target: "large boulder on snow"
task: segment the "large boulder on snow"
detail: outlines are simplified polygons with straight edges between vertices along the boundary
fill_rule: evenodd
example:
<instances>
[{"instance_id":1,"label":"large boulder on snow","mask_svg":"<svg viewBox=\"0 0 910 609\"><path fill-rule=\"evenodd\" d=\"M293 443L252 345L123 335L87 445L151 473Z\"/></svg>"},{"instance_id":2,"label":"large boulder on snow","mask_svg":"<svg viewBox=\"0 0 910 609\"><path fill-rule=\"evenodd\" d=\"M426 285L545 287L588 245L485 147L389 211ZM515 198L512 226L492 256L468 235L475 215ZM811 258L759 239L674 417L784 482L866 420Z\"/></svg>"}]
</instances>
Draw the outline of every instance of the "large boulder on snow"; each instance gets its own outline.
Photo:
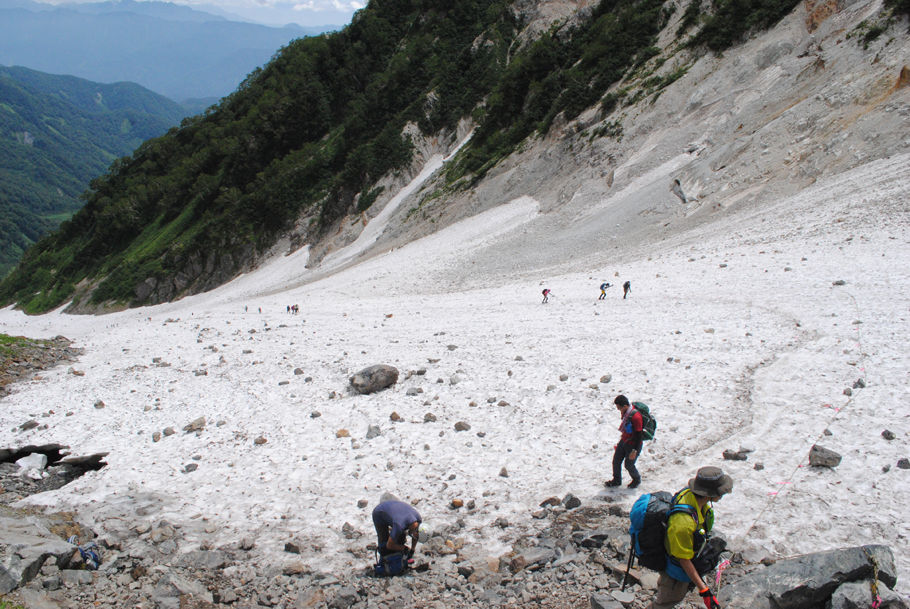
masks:
<instances>
[{"instance_id":1,"label":"large boulder on snow","mask_svg":"<svg viewBox=\"0 0 910 609\"><path fill-rule=\"evenodd\" d=\"M823 607L842 584L870 579L876 571L878 580L892 589L896 582L896 572L893 553L889 547L881 545L869 545L815 553L778 561L766 568L755 571L723 587L718 595L720 606L748 607L752 609L802 609L808 607Z\"/></svg>"},{"instance_id":2,"label":"large boulder on snow","mask_svg":"<svg viewBox=\"0 0 910 609\"><path fill-rule=\"evenodd\" d=\"M400 372L394 366L380 364L368 367L358 372L351 377L350 381L352 386L355 391L361 394L370 394L386 388L396 383Z\"/></svg>"}]
</instances>

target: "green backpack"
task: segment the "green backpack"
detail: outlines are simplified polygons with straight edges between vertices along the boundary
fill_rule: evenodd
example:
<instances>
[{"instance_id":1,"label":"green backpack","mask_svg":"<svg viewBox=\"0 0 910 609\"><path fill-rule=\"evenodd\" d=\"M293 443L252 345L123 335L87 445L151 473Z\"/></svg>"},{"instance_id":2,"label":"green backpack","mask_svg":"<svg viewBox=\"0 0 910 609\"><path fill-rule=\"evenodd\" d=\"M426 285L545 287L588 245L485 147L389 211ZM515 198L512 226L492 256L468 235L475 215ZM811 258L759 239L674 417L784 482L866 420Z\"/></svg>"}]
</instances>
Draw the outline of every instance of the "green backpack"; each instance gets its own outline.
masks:
<instances>
[{"instance_id":1,"label":"green backpack","mask_svg":"<svg viewBox=\"0 0 910 609\"><path fill-rule=\"evenodd\" d=\"M632 406L641 414L643 423L642 436L644 440L652 440L656 432L657 422L656 418L651 413L648 405L642 402L632 402Z\"/></svg>"}]
</instances>

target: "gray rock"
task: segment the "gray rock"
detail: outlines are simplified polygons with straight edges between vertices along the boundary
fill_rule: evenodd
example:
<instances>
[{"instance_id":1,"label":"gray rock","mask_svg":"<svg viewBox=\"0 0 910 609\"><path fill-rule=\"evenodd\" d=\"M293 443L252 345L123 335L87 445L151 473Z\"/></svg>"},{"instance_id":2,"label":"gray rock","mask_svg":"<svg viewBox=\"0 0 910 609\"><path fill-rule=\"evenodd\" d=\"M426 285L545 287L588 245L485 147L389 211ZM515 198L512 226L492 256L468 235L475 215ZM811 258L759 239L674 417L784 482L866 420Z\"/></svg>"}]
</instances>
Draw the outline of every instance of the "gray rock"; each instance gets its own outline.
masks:
<instances>
[{"instance_id":1,"label":"gray rock","mask_svg":"<svg viewBox=\"0 0 910 609\"><path fill-rule=\"evenodd\" d=\"M63 585L70 588L85 585L89 585L93 583L93 576L91 572L83 570L65 569L61 571L61 578Z\"/></svg>"},{"instance_id":2,"label":"gray rock","mask_svg":"<svg viewBox=\"0 0 910 609\"><path fill-rule=\"evenodd\" d=\"M748 451L740 450L736 451L729 449L724 450L722 455L725 460L743 461L748 459Z\"/></svg>"},{"instance_id":3,"label":"gray rock","mask_svg":"<svg viewBox=\"0 0 910 609\"><path fill-rule=\"evenodd\" d=\"M612 375L610 374L604 374L600 379L600 383L605 384L610 383L612 379Z\"/></svg>"},{"instance_id":4,"label":"gray rock","mask_svg":"<svg viewBox=\"0 0 910 609\"><path fill-rule=\"evenodd\" d=\"M437 418L434 414L430 413L426 413L424 416L424 422L427 423L432 422L436 422Z\"/></svg>"},{"instance_id":5,"label":"gray rock","mask_svg":"<svg viewBox=\"0 0 910 609\"><path fill-rule=\"evenodd\" d=\"M906 458L902 458L897 461L897 466L899 469L903 469L905 470L910 469L910 459Z\"/></svg>"},{"instance_id":6,"label":"gray rock","mask_svg":"<svg viewBox=\"0 0 910 609\"><path fill-rule=\"evenodd\" d=\"M884 439L890 441L894 440L897 436L892 432L891 431L886 429L881 434Z\"/></svg>"},{"instance_id":7,"label":"gray rock","mask_svg":"<svg viewBox=\"0 0 910 609\"><path fill-rule=\"evenodd\" d=\"M66 609L45 593L28 588L23 588L19 593L22 605L28 609Z\"/></svg>"},{"instance_id":8,"label":"gray rock","mask_svg":"<svg viewBox=\"0 0 910 609\"><path fill-rule=\"evenodd\" d=\"M854 389L865 388L866 384L863 378L858 378L854 383L852 388Z\"/></svg>"},{"instance_id":9,"label":"gray rock","mask_svg":"<svg viewBox=\"0 0 910 609\"><path fill-rule=\"evenodd\" d=\"M808 607L823 606L839 586L845 583L865 580L873 574L873 566L869 556L873 557L878 565L879 581L892 588L897 580L893 554L889 547L878 545L869 545L822 552L777 561L765 569L751 572L740 579L729 583L723 587L718 595L720 606L739 606L754 609L802 609Z\"/></svg>"},{"instance_id":10,"label":"gray rock","mask_svg":"<svg viewBox=\"0 0 910 609\"><path fill-rule=\"evenodd\" d=\"M635 599L635 595L627 591L623 591L615 590L610 593L613 598L618 602L624 605L628 605L632 603Z\"/></svg>"},{"instance_id":11,"label":"gray rock","mask_svg":"<svg viewBox=\"0 0 910 609\"><path fill-rule=\"evenodd\" d=\"M75 550L74 546L48 532L51 528L56 526L51 520L35 513L27 518L18 518L2 509L0 505L0 594L7 594L18 587L26 584L36 577L44 563L49 559L53 559L56 565L63 569L67 567Z\"/></svg>"},{"instance_id":12,"label":"gray rock","mask_svg":"<svg viewBox=\"0 0 910 609\"><path fill-rule=\"evenodd\" d=\"M184 601L181 597L189 597L198 601L203 601L211 604L213 600L211 594L204 585L181 577L171 572L166 572L159 580L154 589L153 595L153 599L157 601L168 599L181 599L181 605ZM186 599L187 602L191 599Z\"/></svg>"},{"instance_id":13,"label":"gray rock","mask_svg":"<svg viewBox=\"0 0 910 609\"><path fill-rule=\"evenodd\" d=\"M454 427L456 431L466 431L471 429L471 425L463 421L460 421L456 423Z\"/></svg>"},{"instance_id":14,"label":"gray rock","mask_svg":"<svg viewBox=\"0 0 910 609\"><path fill-rule=\"evenodd\" d=\"M201 568L211 570L216 570L224 568L230 561L229 556L224 552L216 550L196 550L183 555L181 559L181 564L197 568Z\"/></svg>"},{"instance_id":15,"label":"gray rock","mask_svg":"<svg viewBox=\"0 0 910 609\"><path fill-rule=\"evenodd\" d=\"M611 597L597 594L592 594L590 598L590 603L591 609L623 609L623 605Z\"/></svg>"},{"instance_id":16,"label":"gray rock","mask_svg":"<svg viewBox=\"0 0 910 609\"><path fill-rule=\"evenodd\" d=\"M818 445L813 445L809 452L809 462L810 466L821 467L835 467L839 465L842 459L842 456L834 451Z\"/></svg>"},{"instance_id":17,"label":"gray rock","mask_svg":"<svg viewBox=\"0 0 910 609\"><path fill-rule=\"evenodd\" d=\"M353 606L360 598L356 589L350 586L344 586L336 592L336 594L328 604L330 609L346 609Z\"/></svg>"},{"instance_id":18,"label":"gray rock","mask_svg":"<svg viewBox=\"0 0 910 609\"><path fill-rule=\"evenodd\" d=\"M564 498L561 504L568 509L573 509L579 507L581 504L581 500L572 493L568 493Z\"/></svg>"},{"instance_id":19,"label":"gray rock","mask_svg":"<svg viewBox=\"0 0 910 609\"><path fill-rule=\"evenodd\" d=\"M871 581L845 583L836 589L830 600L829 609L866 609L870 608L871 588ZM907 604L897 593L879 583L878 588L878 594L881 600L880 609L909 609Z\"/></svg>"},{"instance_id":20,"label":"gray rock","mask_svg":"<svg viewBox=\"0 0 910 609\"><path fill-rule=\"evenodd\" d=\"M378 425L369 425L366 435L366 439L370 440L371 439L381 436L381 430Z\"/></svg>"},{"instance_id":21,"label":"gray rock","mask_svg":"<svg viewBox=\"0 0 910 609\"><path fill-rule=\"evenodd\" d=\"M361 370L350 378L350 382L354 390L361 394L370 394L387 388L398 381L399 371L394 366L379 364Z\"/></svg>"}]
</instances>

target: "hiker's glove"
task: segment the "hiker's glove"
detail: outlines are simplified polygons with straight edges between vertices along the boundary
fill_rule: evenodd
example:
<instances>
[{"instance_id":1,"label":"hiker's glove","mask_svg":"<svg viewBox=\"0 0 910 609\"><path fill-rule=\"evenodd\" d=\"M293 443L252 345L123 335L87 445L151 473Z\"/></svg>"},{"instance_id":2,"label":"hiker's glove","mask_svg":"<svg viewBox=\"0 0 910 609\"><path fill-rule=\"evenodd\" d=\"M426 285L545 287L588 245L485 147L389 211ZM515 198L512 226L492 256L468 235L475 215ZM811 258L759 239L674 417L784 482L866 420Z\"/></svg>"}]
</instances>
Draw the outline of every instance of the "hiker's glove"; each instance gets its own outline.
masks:
<instances>
[{"instance_id":1,"label":"hiker's glove","mask_svg":"<svg viewBox=\"0 0 910 609\"><path fill-rule=\"evenodd\" d=\"M705 589L699 592L707 609L720 609L720 606L716 598L710 590L709 588L705 588Z\"/></svg>"}]
</instances>

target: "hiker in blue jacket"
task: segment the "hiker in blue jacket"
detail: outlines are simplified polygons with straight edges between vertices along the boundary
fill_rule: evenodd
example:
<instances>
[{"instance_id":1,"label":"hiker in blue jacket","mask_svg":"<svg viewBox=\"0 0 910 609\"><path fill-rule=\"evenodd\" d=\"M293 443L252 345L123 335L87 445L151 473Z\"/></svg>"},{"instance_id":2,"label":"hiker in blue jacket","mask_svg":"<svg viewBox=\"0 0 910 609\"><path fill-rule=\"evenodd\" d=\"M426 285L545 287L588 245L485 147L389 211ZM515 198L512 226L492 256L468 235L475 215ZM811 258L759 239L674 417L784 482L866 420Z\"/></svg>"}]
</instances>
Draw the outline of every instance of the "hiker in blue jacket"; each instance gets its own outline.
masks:
<instances>
[{"instance_id":1,"label":"hiker in blue jacket","mask_svg":"<svg viewBox=\"0 0 910 609\"><path fill-rule=\"evenodd\" d=\"M419 536L419 528L422 521L421 516L413 506L404 502L396 500L390 500L378 504L371 513L378 540L378 549L381 556L397 552L407 553L409 557L414 555ZM406 545L408 534L411 538L410 548Z\"/></svg>"}]
</instances>

